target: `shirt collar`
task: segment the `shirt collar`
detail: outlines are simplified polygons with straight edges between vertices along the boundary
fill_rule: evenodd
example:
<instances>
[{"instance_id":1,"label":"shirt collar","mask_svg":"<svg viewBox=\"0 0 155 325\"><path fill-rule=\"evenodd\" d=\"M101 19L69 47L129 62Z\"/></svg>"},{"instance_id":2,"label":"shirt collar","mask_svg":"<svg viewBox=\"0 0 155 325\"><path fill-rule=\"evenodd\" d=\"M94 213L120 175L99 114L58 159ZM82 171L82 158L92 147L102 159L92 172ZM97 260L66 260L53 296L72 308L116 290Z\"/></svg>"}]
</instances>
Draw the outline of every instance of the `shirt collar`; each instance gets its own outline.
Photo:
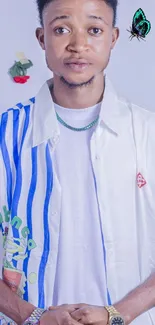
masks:
<instances>
[{"instance_id":1,"label":"shirt collar","mask_svg":"<svg viewBox=\"0 0 155 325\"><path fill-rule=\"evenodd\" d=\"M100 116L99 122L100 126L106 127L110 130L117 135L120 133L121 126L120 123L120 117L122 116L122 112L118 95L111 82L108 78L109 77L105 76L105 87L103 99L101 107Z\"/></svg>"},{"instance_id":2,"label":"shirt collar","mask_svg":"<svg viewBox=\"0 0 155 325\"><path fill-rule=\"evenodd\" d=\"M32 146L34 147L39 145L45 141L49 139L51 139L52 144L56 143L59 136L60 132L56 115L54 107L54 103L51 94L49 87L53 84L53 79L50 79L44 83L35 98L34 110L33 117L33 135Z\"/></svg>"},{"instance_id":3,"label":"shirt collar","mask_svg":"<svg viewBox=\"0 0 155 325\"><path fill-rule=\"evenodd\" d=\"M49 87L53 84L53 79L50 79L44 83L35 98L34 110L33 115L33 134L32 145L33 147L37 146L47 140L50 139L53 146L57 144L58 138L59 140L60 131L55 111L54 107L54 103L51 95ZM120 129L120 123L119 118L121 114L119 104L118 97L109 79L105 76L105 88L103 100L101 106L100 116L99 121L99 126L105 126L113 132L118 134Z\"/></svg>"}]
</instances>

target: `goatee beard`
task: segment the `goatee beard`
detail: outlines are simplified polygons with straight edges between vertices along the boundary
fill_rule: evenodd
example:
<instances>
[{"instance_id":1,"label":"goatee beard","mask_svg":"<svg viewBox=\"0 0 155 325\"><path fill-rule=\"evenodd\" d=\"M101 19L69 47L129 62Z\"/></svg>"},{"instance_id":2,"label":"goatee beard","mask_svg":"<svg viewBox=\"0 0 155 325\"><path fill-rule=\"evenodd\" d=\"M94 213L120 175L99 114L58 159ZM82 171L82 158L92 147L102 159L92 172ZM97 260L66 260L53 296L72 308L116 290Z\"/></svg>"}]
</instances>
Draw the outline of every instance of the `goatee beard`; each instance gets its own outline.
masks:
<instances>
[{"instance_id":1,"label":"goatee beard","mask_svg":"<svg viewBox=\"0 0 155 325\"><path fill-rule=\"evenodd\" d=\"M62 76L61 75L60 80L61 82L66 85L69 89L73 89L78 88L86 87L92 84L95 77L94 76L90 79L87 81L80 83L72 83L71 81L71 83L68 81Z\"/></svg>"}]
</instances>

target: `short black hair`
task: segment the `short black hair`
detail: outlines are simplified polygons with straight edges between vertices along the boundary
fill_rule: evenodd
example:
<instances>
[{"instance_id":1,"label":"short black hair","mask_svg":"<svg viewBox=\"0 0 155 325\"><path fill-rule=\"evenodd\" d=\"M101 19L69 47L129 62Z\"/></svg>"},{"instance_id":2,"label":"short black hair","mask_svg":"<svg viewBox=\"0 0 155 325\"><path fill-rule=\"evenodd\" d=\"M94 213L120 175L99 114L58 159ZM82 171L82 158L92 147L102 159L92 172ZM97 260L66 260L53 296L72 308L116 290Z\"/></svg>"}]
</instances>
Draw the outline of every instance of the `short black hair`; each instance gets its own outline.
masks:
<instances>
[{"instance_id":1,"label":"short black hair","mask_svg":"<svg viewBox=\"0 0 155 325\"><path fill-rule=\"evenodd\" d=\"M43 25L43 11L47 5L53 1L54 0L35 0L37 1L37 5L39 13L39 17L41 25ZM112 8L114 13L113 23L114 27L116 23L117 13L118 0L103 0L108 6Z\"/></svg>"}]
</instances>

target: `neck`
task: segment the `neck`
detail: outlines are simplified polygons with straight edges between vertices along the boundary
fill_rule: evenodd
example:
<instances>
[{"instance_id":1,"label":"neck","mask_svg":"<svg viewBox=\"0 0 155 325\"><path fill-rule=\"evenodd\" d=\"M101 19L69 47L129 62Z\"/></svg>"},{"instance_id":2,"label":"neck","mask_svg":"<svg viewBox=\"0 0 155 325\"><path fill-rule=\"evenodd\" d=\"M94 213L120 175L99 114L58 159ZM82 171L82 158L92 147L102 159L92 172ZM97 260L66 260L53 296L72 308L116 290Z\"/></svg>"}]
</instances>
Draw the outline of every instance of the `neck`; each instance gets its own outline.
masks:
<instances>
[{"instance_id":1,"label":"neck","mask_svg":"<svg viewBox=\"0 0 155 325\"><path fill-rule=\"evenodd\" d=\"M95 77L92 83L86 86L74 88L75 89L70 89L67 85L63 83L57 75L54 75L53 80L53 88L51 92L52 96L54 102L59 105L68 108L77 109L89 107L93 106L100 102L102 100L104 91L105 83L105 81L103 73L99 76Z\"/></svg>"}]
</instances>

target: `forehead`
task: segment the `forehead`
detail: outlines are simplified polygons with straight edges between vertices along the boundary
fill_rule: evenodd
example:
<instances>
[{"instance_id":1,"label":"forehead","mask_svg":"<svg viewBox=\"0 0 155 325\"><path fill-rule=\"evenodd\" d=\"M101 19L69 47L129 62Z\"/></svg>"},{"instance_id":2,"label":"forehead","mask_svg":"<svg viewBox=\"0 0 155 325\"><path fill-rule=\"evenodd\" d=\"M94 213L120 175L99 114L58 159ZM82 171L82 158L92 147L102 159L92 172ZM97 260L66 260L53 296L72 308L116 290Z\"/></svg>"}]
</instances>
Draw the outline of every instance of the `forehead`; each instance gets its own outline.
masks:
<instances>
[{"instance_id":1,"label":"forehead","mask_svg":"<svg viewBox=\"0 0 155 325\"><path fill-rule=\"evenodd\" d=\"M53 0L47 6L44 10L44 17L46 17L46 19L52 19L56 17L54 16L66 15L71 17L69 18L73 18L78 17L82 20L88 18L88 16L95 15L102 16L107 23L112 23L113 19L113 12L112 8L107 5L104 0Z\"/></svg>"}]
</instances>

